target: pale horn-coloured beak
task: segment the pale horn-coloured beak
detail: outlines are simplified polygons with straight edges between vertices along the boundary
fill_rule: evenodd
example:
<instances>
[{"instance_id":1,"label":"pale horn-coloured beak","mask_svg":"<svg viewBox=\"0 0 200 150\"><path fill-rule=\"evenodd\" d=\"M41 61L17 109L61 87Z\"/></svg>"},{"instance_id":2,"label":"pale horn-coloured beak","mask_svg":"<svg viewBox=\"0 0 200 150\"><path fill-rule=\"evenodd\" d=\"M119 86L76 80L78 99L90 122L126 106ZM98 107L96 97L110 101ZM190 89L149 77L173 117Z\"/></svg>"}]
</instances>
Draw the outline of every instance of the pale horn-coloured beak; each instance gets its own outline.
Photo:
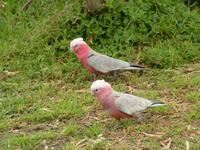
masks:
<instances>
[{"instance_id":1,"label":"pale horn-coloured beak","mask_svg":"<svg viewBox=\"0 0 200 150\"><path fill-rule=\"evenodd\" d=\"M94 91L92 90L91 89L91 94L94 95Z\"/></svg>"}]
</instances>

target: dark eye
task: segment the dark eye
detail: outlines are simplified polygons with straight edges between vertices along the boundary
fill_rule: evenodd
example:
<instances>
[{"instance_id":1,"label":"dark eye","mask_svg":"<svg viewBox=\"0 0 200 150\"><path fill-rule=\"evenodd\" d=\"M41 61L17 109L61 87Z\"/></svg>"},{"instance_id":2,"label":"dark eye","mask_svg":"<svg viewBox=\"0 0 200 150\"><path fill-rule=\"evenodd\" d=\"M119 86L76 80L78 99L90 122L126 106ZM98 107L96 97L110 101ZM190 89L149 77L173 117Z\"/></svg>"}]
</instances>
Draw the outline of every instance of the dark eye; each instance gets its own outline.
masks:
<instances>
[{"instance_id":1,"label":"dark eye","mask_svg":"<svg viewBox=\"0 0 200 150\"><path fill-rule=\"evenodd\" d=\"M99 89L94 90L97 92L98 90Z\"/></svg>"}]
</instances>

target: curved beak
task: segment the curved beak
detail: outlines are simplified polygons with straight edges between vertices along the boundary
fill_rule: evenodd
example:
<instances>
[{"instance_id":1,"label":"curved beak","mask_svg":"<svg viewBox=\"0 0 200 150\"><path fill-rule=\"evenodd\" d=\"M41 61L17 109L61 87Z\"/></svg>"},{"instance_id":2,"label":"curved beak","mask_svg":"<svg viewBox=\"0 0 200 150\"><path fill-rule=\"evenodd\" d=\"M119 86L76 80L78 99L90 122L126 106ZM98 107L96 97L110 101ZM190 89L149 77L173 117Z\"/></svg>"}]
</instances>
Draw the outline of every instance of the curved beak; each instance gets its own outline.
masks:
<instances>
[{"instance_id":1,"label":"curved beak","mask_svg":"<svg viewBox=\"0 0 200 150\"><path fill-rule=\"evenodd\" d=\"M71 47L69 47L70 52L74 52L73 48Z\"/></svg>"},{"instance_id":2,"label":"curved beak","mask_svg":"<svg viewBox=\"0 0 200 150\"><path fill-rule=\"evenodd\" d=\"M92 90L91 89L91 94L94 95L94 91Z\"/></svg>"}]
</instances>

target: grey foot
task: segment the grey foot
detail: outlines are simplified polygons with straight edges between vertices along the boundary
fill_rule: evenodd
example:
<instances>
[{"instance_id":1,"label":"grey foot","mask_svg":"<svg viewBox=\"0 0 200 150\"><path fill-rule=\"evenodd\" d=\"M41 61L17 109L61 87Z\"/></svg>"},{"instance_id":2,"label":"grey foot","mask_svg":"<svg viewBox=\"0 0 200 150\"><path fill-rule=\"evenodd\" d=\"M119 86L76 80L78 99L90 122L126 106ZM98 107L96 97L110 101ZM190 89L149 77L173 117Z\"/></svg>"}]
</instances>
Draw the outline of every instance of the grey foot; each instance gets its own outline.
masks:
<instances>
[{"instance_id":1,"label":"grey foot","mask_svg":"<svg viewBox=\"0 0 200 150\"><path fill-rule=\"evenodd\" d=\"M141 113L135 113L136 118L136 122L139 123L143 122L144 118L143 118Z\"/></svg>"},{"instance_id":2,"label":"grey foot","mask_svg":"<svg viewBox=\"0 0 200 150\"><path fill-rule=\"evenodd\" d=\"M114 129L117 129L115 130L123 128L123 126L120 120L117 120L117 122L114 127Z\"/></svg>"}]
</instances>

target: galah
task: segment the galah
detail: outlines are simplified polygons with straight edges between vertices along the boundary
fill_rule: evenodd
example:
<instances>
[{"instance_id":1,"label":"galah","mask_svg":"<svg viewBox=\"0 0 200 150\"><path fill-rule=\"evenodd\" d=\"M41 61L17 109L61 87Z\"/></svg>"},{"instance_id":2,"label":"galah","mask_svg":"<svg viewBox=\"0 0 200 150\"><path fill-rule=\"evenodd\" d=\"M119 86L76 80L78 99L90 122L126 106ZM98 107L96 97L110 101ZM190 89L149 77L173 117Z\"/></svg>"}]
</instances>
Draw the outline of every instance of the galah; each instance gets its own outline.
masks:
<instances>
[{"instance_id":1,"label":"galah","mask_svg":"<svg viewBox=\"0 0 200 150\"><path fill-rule=\"evenodd\" d=\"M91 93L96 96L99 101L105 110L107 110L110 115L111 116L118 120L125 118L129 118L135 115L138 122L141 122L141 116L140 112L148 108L166 105L166 104L160 101L156 101L147 99L140 97L124 93L122 93L114 91L109 83L103 80L97 80L93 82L91 86Z\"/></svg>"},{"instance_id":2,"label":"galah","mask_svg":"<svg viewBox=\"0 0 200 150\"><path fill-rule=\"evenodd\" d=\"M103 74L111 72L119 71L132 70L138 70L145 69L144 67L136 64L131 64L127 62L117 59L101 54L95 51L91 48L88 45L83 39L84 38L77 38L73 40L72 40L70 44L70 49L75 53L77 57L84 66L90 73L99 74Z\"/></svg>"}]
</instances>

